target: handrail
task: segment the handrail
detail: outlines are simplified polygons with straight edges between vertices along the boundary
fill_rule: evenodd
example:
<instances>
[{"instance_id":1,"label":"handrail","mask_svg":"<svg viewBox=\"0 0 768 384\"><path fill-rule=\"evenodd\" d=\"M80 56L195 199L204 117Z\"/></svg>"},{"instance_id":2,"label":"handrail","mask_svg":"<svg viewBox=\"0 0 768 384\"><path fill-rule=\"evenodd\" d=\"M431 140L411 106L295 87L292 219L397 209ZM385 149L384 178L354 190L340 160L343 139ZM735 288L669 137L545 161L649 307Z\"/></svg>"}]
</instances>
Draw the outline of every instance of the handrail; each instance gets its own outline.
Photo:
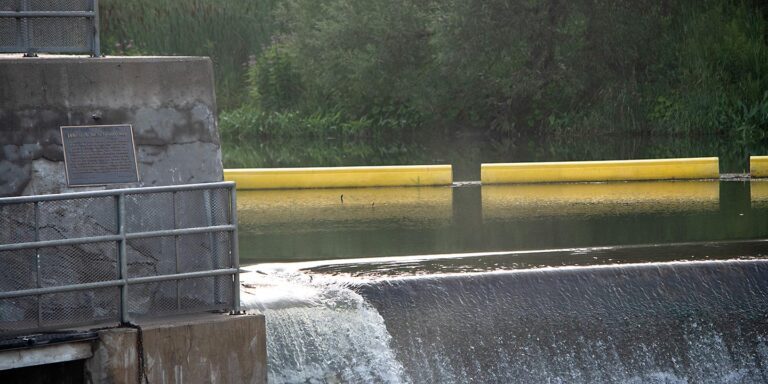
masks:
<instances>
[{"instance_id":1,"label":"handrail","mask_svg":"<svg viewBox=\"0 0 768 384\"><path fill-rule=\"evenodd\" d=\"M4 214L11 225L0 229L0 235L28 232L30 238L34 230L34 241L25 240L14 244L12 237L3 243L0 236L0 256L10 255L21 260L35 258L36 277L30 275L29 280L16 285L20 287L35 286L30 288L0 291L0 306L9 304L8 300L31 298L37 301L36 326L30 326L31 316L25 318L26 323L16 326L12 320L0 318L0 335L25 331L40 331L50 328L43 320L41 301L43 295L57 294L113 288L119 288L119 303L113 303L118 315L114 320L124 324L132 321L128 301L136 298L129 288L136 285L171 281L176 283L176 307L172 311L182 311L182 294L189 294L193 297L213 295L213 305L188 304L192 311L216 309L239 312L239 251L237 239L236 195L235 184L231 182L208 183L140 188L129 188L44 195L0 198L0 214ZM112 262L117 274L102 281L81 280L71 284L44 286L41 277L42 250L110 243L116 244L117 254ZM105 198L102 209L112 209L112 219L99 210L101 223L89 224L103 232L104 222L115 228L100 236L77 236L41 241L41 217L44 206L54 201L55 207L65 206L71 208L69 212L94 208L83 203L94 204L94 198ZM133 239L173 238L173 253L162 248L152 257L157 257L156 263L176 264L175 271L156 271L151 275L130 276L128 252L147 252L129 244ZM135 218L152 219L140 215L151 212L164 201L151 199L171 192L172 206L163 209L173 209L173 228L146 229L146 225L153 226L158 222L145 222ZM214 278L213 285L205 290L182 292L181 280ZM209 266L201 271L198 264L192 264L193 271L179 270L182 258L186 261L206 259ZM183 239L191 239L195 246L194 251L204 254L180 254L179 245ZM8 217L15 206L26 206L29 217ZM58 329L86 324L79 321L57 322L54 326ZM196 226L186 227L176 217L189 214ZM139 206L137 211L126 212L126 196ZM202 206L196 205L194 212L182 212L180 208L203 200ZM214 236L221 233L228 234L227 248L221 248L220 237ZM78 224L65 222L54 224L63 229L75 229ZM224 296L220 296L220 278L228 276ZM82 272L88 265L73 265L73 271ZM227 297L225 305L218 301L217 297ZM196 198L185 205L180 199ZM131 229L127 224L129 218L135 221ZM114 256L100 255L91 257ZM199 192L191 195L187 192ZM66 235L66 230L59 233Z\"/></svg>"}]
</instances>

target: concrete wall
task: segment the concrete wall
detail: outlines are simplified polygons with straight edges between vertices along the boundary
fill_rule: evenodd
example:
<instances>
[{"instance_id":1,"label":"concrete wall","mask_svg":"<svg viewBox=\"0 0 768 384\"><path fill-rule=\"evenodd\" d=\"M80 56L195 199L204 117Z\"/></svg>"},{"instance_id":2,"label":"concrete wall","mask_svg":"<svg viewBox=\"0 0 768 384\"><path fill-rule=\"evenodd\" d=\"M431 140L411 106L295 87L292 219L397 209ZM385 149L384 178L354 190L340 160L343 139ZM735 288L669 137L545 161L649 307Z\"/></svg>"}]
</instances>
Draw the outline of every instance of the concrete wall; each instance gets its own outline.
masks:
<instances>
[{"instance_id":1,"label":"concrete wall","mask_svg":"<svg viewBox=\"0 0 768 384\"><path fill-rule=\"evenodd\" d=\"M113 187L171 185L223 180L219 137L216 127L216 108L211 61L207 58L193 57L127 57L107 58L59 57L36 58L0 57L0 196L47 194L84 189L67 189L59 127L69 125L133 124L140 178L138 185L118 185Z\"/></svg>"},{"instance_id":2,"label":"concrete wall","mask_svg":"<svg viewBox=\"0 0 768 384\"><path fill-rule=\"evenodd\" d=\"M145 382L162 384L171 383L267 383L265 319L263 315L232 316L228 315L212 315L186 320L177 319L142 325L142 341L146 379L138 380L139 364L137 345L137 329L119 328L100 331L100 337L94 349L94 356L86 362L86 382L95 384L130 383Z\"/></svg>"},{"instance_id":3,"label":"concrete wall","mask_svg":"<svg viewBox=\"0 0 768 384\"><path fill-rule=\"evenodd\" d=\"M110 185L109 188L157 186L222 181L223 177L219 137L216 124L216 109L212 63L207 57L132 57L94 58L67 56L32 58L0 56L0 196L48 194L106 187L67 188L59 126L85 125L132 124L134 132L140 181L132 184ZM41 252L41 279L45 286L116 278L116 245L113 241L66 248L44 248ZM40 240L99 235L116 232L112 199L41 205L39 214ZM0 290L15 290L34 286L35 261L21 251L0 254ZM156 241L145 241L140 250L128 243L131 276L157 274L162 265L174 262L173 250ZM33 241L34 215L31 206L22 207L0 207L0 242ZM161 219L175 216L168 200L142 199L142 208L129 206L126 220L131 231L140 233L148 224L157 227ZM85 292L68 295L68 300L50 300L41 304L44 313L59 313L76 306L91 308L96 313L113 310L114 294ZM33 319L37 306L32 302L0 301L0 315L16 320ZM185 195L176 200L180 207L202 206L192 195ZM141 212L155 212L152 223L147 223ZM164 292L156 290L146 295L163 296ZM198 242L189 246L206 247L205 241Z\"/></svg>"}]
</instances>

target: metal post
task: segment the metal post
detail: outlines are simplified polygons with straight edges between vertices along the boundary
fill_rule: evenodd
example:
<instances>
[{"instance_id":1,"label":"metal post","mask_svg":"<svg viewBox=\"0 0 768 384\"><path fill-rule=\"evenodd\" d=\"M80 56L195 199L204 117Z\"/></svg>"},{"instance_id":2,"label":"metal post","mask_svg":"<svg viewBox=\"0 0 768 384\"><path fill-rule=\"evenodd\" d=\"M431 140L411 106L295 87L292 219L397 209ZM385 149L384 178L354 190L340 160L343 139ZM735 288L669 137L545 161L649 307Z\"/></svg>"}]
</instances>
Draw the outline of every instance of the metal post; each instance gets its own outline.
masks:
<instances>
[{"instance_id":1,"label":"metal post","mask_svg":"<svg viewBox=\"0 0 768 384\"><path fill-rule=\"evenodd\" d=\"M99 13L98 0L92 0L92 10L94 13L92 20L93 33L92 42L92 57L100 57L101 54L100 49L99 21Z\"/></svg>"},{"instance_id":2,"label":"metal post","mask_svg":"<svg viewBox=\"0 0 768 384\"><path fill-rule=\"evenodd\" d=\"M19 20L21 31L21 38L23 46L25 52L25 56L34 54L31 51L31 46L29 28L29 19L25 17ZM28 4L28 0L21 0L20 9L21 12L25 12L29 9Z\"/></svg>"},{"instance_id":3,"label":"metal post","mask_svg":"<svg viewBox=\"0 0 768 384\"><path fill-rule=\"evenodd\" d=\"M122 282L120 294L120 319L122 324L128 324L130 320L128 310L128 277L127 264L126 245L125 210L125 194L121 193L117 195L117 210L119 235L120 235L118 256L120 268L119 271L119 278Z\"/></svg>"},{"instance_id":4,"label":"metal post","mask_svg":"<svg viewBox=\"0 0 768 384\"><path fill-rule=\"evenodd\" d=\"M214 214L212 201L213 201L213 189L202 190L203 195L206 219L206 226L210 227L214 225ZM210 244L211 260L211 265L212 269L217 269L219 264L219 254L218 252L219 248L216 240L216 234L211 231L208 235L208 240ZM213 278L213 305L215 305L219 302L220 294L218 287L218 282L219 278Z\"/></svg>"},{"instance_id":5,"label":"metal post","mask_svg":"<svg viewBox=\"0 0 768 384\"><path fill-rule=\"evenodd\" d=\"M37 242L39 241L39 202L34 202L34 241ZM36 274L36 283L37 288L42 288L41 279L41 274L40 269L41 265L39 248L35 248ZM38 328L42 328L42 312L41 295L37 295L37 322Z\"/></svg>"},{"instance_id":6,"label":"metal post","mask_svg":"<svg viewBox=\"0 0 768 384\"><path fill-rule=\"evenodd\" d=\"M179 274L179 251L178 253L179 245L179 235L173 236L174 246L175 273ZM178 229L177 216L177 211L176 198L177 192L173 191L172 196L173 223L173 230ZM176 279L175 281L176 291L176 297L177 311L181 311L181 299L180 280Z\"/></svg>"},{"instance_id":7,"label":"metal post","mask_svg":"<svg viewBox=\"0 0 768 384\"><path fill-rule=\"evenodd\" d=\"M238 314L241 312L240 307L240 291L239 268L239 248L237 222L237 209L236 188L233 184L231 187L230 210L230 224L234 225L234 228L231 232L231 266L238 271L233 274L233 313Z\"/></svg>"}]
</instances>

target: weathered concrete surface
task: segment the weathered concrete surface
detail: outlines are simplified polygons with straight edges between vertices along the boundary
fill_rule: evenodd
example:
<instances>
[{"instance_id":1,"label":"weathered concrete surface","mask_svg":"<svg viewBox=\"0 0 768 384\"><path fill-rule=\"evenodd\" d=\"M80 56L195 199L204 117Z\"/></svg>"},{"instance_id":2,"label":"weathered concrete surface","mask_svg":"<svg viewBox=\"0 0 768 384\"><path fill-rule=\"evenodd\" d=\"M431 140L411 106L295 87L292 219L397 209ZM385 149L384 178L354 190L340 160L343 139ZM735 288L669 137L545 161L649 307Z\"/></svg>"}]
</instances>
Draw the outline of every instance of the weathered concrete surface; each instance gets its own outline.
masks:
<instances>
[{"instance_id":1,"label":"weathered concrete surface","mask_svg":"<svg viewBox=\"0 0 768 384\"><path fill-rule=\"evenodd\" d=\"M31 366L36 366L85 359L92 357L91 341L81 341L79 342L47 345L42 347L7 350L0 351L0 370L14 369Z\"/></svg>"},{"instance_id":2,"label":"weathered concrete surface","mask_svg":"<svg viewBox=\"0 0 768 384\"><path fill-rule=\"evenodd\" d=\"M266 336L264 315L231 316L227 315L212 315L185 320L176 319L142 325L142 340L146 378L151 383L266 383ZM86 363L86 374L89 383L136 383L138 375L137 331L129 327L100 331L100 339L94 350L94 357Z\"/></svg>"},{"instance_id":3,"label":"weathered concrete surface","mask_svg":"<svg viewBox=\"0 0 768 384\"><path fill-rule=\"evenodd\" d=\"M139 184L119 185L113 187L168 185L218 181L223 179L219 137L216 127L216 109L211 60L199 57L127 57L105 58L62 57L19 58L0 57L0 196L45 194L79 190L84 188L67 188L59 127L69 125L133 124L140 178Z\"/></svg>"},{"instance_id":4,"label":"weathered concrete surface","mask_svg":"<svg viewBox=\"0 0 768 384\"><path fill-rule=\"evenodd\" d=\"M136 187L222 181L223 177L219 137L216 125L216 109L212 63L207 57L131 57L97 58L59 56L34 58L0 56L0 196L49 194L105 187L67 188L59 126L81 125L131 124L134 130L140 183L112 185L108 188ZM46 286L117 278L116 243L106 242L79 246L42 248L40 252L41 274L35 277L36 260L25 251L0 253L0 265L12 265L14 268L0 268L0 290L17 290L36 286L36 277ZM38 216L40 229L39 240L47 240L117 233L114 200L109 198L62 204L42 204L37 216L31 205L15 205L0 207L0 243L34 241L34 219ZM54 318L74 307L92 308L92 316L117 313L111 292L95 291L67 294L65 300L58 296L40 304L45 318ZM128 253L134 257L128 260L131 276L157 274L163 260L173 260L173 252L150 242L133 241L128 243ZM150 221L156 224L163 216L173 219L173 204L164 200L145 198L139 207L128 201L127 223L131 231L144 231ZM37 304L29 300L0 300L0 330L3 320L19 321L36 318ZM177 200L180 208L199 203L186 195ZM147 305L133 309L140 312L149 310ZM172 222L161 229L173 229Z\"/></svg>"}]
</instances>

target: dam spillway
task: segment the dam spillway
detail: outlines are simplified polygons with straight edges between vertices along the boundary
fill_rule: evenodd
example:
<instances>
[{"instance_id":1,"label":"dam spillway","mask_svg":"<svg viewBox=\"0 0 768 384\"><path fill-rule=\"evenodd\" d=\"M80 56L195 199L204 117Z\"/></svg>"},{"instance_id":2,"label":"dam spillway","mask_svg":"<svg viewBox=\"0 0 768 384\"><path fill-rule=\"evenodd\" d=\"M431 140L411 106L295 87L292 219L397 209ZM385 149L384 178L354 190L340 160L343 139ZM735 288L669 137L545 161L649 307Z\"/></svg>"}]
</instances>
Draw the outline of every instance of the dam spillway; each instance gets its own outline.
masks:
<instances>
[{"instance_id":1,"label":"dam spillway","mask_svg":"<svg viewBox=\"0 0 768 384\"><path fill-rule=\"evenodd\" d=\"M764 242L746 242L724 246L685 246L699 257L708 253L721 260L691 261L660 261L628 264L519 268L510 263L489 268L484 258L498 259L498 255L399 258L388 263L379 262L272 264L252 267L255 272L244 279L258 295L245 295L246 305L266 314L270 342L271 382L501 383L505 382L620 383L763 383L768 376L768 260L758 259L766 249ZM631 252L681 253L671 247L636 247ZM629 249L595 249L595 254L621 254ZM451 265L455 266L444 272L435 272L435 264ZM589 254L589 250L568 250L568 254ZM526 254L506 254L506 261Z\"/></svg>"},{"instance_id":2,"label":"dam spillway","mask_svg":"<svg viewBox=\"0 0 768 384\"><path fill-rule=\"evenodd\" d=\"M520 382L606 383L611 382L664 383L722 383L727 382L758 383L766 381L766 319L768 299L768 263L761 261L716 261L661 264L657 263L604 267L582 267L399 279L360 287L361 293L384 317L399 358L412 382L453 382L457 383Z\"/></svg>"},{"instance_id":3,"label":"dam spillway","mask_svg":"<svg viewBox=\"0 0 768 384\"><path fill-rule=\"evenodd\" d=\"M711 383L766 383L768 259L765 195L762 182L722 181L648 182L436 187L432 188L342 189L287 191L247 191L239 195L240 231L248 273L244 274L243 306L266 316L270 382L281 383Z\"/></svg>"}]
</instances>

